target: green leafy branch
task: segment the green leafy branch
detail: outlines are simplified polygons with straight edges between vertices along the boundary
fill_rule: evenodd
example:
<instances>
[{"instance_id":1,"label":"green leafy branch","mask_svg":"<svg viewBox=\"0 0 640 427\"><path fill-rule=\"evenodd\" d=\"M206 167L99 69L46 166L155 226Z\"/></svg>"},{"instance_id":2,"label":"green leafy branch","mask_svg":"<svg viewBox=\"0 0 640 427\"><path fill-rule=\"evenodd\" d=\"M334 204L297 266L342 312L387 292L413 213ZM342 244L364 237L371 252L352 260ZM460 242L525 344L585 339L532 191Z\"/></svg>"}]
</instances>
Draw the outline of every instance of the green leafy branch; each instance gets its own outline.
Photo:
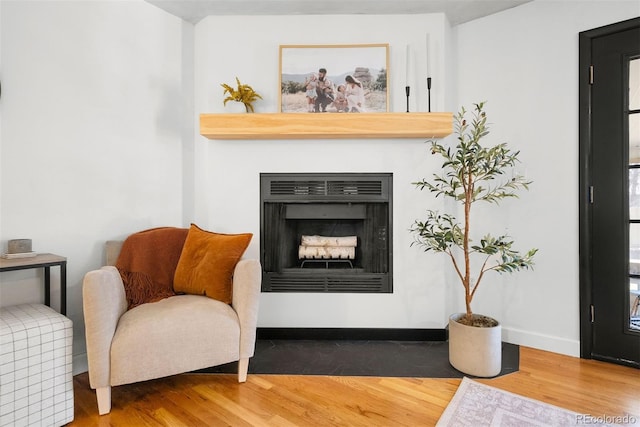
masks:
<instances>
[{"instance_id":1,"label":"green leafy branch","mask_svg":"<svg viewBox=\"0 0 640 427\"><path fill-rule=\"evenodd\" d=\"M516 175L493 187L480 184L485 181L494 181L498 176L503 175L506 169L513 168L518 161L519 151L513 152L507 148L507 144L503 143L492 147L482 147L479 140L490 133L486 121L486 115L483 109L484 103L475 104L476 108L470 128L465 117L466 111L463 107L454 118L454 128L458 136L458 143L452 155L451 149L442 145L436 140L431 141L431 154L439 154L444 158L443 169L449 169L445 175L433 174L434 184L424 180L412 183L421 189L426 188L438 196L443 195L462 201L469 195L471 203L480 200L497 203L503 198L512 197L518 197L516 192L519 188L528 189L530 182L520 175Z\"/></svg>"},{"instance_id":2,"label":"green leafy branch","mask_svg":"<svg viewBox=\"0 0 640 427\"><path fill-rule=\"evenodd\" d=\"M442 214L432 210L427 210L427 218L423 221L416 220L410 230L417 235L412 245L417 245L423 248L425 252L431 251L446 253L451 260L457 274L461 281L465 283L465 275L459 262L455 256L455 248L463 250L464 244L464 231L452 215ZM513 242L508 235L503 235L496 238L487 233L480 241L480 245L472 245L469 254L477 253L485 255L476 280L470 284L470 292L472 298L485 273L489 271L495 271L501 273L511 273L519 270L533 268L533 258L538 249L532 249L523 255L512 249ZM493 264L489 264L491 260L495 260Z\"/></svg>"}]
</instances>

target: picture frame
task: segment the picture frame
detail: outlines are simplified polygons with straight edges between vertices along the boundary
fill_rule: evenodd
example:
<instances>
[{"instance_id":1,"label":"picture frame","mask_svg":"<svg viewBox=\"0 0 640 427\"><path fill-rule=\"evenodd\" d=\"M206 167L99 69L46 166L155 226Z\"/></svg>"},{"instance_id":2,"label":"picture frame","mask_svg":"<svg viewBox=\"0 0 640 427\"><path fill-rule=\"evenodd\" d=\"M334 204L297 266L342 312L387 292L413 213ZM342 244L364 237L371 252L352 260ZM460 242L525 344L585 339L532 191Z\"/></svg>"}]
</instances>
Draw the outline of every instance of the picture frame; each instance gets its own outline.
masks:
<instances>
[{"instance_id":1,"label":"picture frame","mask_svg":"<svg viewBox=\"0 0 640 427\"><path fill-rule=\"evenodd\" d=\"M389 44L346 44L344 45L281 45L279 51L279 70L280 82L279 113L302 113L389 112Z\"/></svg>"}]
</instances>

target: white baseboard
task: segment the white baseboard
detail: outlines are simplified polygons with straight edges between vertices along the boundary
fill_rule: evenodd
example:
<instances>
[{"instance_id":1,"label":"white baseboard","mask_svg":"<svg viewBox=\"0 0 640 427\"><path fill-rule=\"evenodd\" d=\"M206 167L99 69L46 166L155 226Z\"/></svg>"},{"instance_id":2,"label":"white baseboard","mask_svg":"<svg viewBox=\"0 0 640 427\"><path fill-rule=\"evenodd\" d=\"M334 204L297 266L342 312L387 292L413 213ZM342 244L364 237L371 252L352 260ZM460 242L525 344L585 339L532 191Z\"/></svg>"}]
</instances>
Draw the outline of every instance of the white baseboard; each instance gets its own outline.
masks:
<instances>
[{"instance_id":1,"label":"white baseboard","mask_svg":"<svg viewBox=\"0 0 640 427\"><path fill-rule=\"evenodd\" d=\"M86 352L81 354L75 355L73 357L73 374L74 376L88 371L88 365Z\"/></svg>"},{"instance_id":2,"label":"white baseboard","mask_svg":"<svg viewBox=\"0 0 640 427\"><path fill-rule=\"evenodd\" d=\"M566 355L576 357L580 357L580 344L579 340L574 340L548 335L535 333L528 331L521 330L513 328L508 328L502 327L502 336L503 340L510 343L543 350Z\"/></svg>"}]
</instances>

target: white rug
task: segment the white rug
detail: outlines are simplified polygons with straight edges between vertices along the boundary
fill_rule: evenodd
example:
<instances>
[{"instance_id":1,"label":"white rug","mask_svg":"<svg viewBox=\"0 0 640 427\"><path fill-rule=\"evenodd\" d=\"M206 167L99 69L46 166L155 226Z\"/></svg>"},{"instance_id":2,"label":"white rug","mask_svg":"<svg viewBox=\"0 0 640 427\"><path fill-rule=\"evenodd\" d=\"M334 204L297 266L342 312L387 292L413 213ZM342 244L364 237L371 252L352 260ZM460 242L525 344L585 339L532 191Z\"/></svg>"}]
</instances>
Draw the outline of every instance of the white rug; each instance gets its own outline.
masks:
<instances>
[{"instance_id":1,"label":"white rug","mask_svg":"<svg viewBox=\"0 0 640 427\"><path fill-rule=\"evenodd\" d=\"M632 417L627 421L623 417L603 416L593 416L577 413L552 405L495 388L469 379L464 377L454 396L437 423L437 427L467 426L471 427L494 426L508 427L573 426L616 426L618 422L628 424L633 424L637 421Z\"/></svg>"}]
</instances>

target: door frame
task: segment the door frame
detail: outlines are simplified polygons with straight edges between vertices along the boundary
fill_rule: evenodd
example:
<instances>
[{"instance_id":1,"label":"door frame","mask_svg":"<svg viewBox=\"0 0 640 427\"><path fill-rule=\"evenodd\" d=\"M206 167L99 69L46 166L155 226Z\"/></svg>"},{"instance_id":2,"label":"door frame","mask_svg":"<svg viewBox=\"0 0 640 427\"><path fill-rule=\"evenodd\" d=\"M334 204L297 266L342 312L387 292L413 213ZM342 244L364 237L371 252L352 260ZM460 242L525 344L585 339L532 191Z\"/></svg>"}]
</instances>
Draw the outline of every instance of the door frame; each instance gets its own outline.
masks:
<instances>
[{"instance_id":1,"label":"door frame","mask_svg":"<svg viewBox=\"0 0 640 427\"><path fill-rule=\"evenodd\" d=\"M590 359L593 347L592 309L593 299L593 293L591 253L592 236L591 229L592 222L591 205L592 166L591 101L591 67L592 62L591 51L593 39L632 29L640 26L640 18L635 18L585 31L579 33L579 188L579 302L580 324L580 358Z\"/></svg>"}]
</instances>

